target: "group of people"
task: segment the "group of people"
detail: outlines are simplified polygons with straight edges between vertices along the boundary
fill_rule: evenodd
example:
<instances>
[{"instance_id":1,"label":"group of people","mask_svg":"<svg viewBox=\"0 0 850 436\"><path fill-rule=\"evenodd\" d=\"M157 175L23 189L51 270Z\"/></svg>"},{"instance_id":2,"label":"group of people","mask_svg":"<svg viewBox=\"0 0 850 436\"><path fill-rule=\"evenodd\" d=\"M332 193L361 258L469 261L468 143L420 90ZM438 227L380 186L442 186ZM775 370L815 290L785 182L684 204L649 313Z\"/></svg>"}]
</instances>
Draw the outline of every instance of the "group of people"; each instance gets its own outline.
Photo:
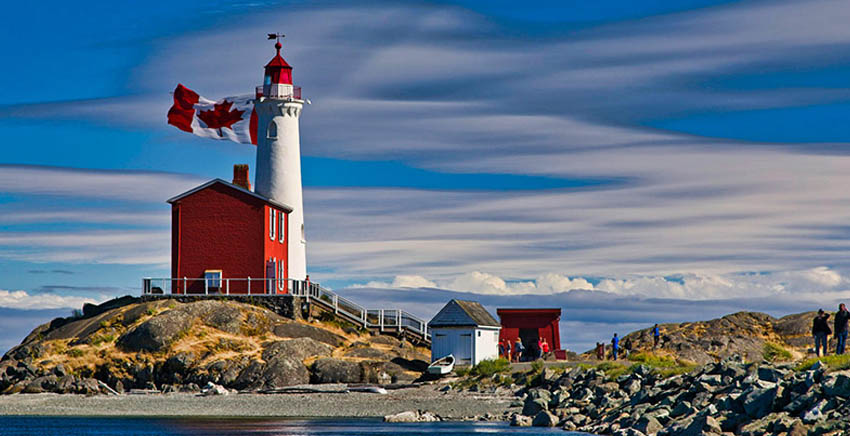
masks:
<instances>
[{"instance_id":1,"label":"group of people","mask_svg":"<svg viewBox=\"0 0 850 436\"><path fill-rule=\"evenodd\" d=\"M614 333L611 343L611 357L613 360L617 360L623 352L628 353L630 352L632 348L631 340L628 336L621 347L619 335ZM661 332L658 324L655 324L651 331L653 339L653 348L657 348L660 342L661 336ZM605 360L605 344L597 341L595 350L596 358L599 360Z\"/></svg>"},{"instance_id":2,"label":"group of people","mask_svg":"<svg viewBox=\"0 0 850 436\"><path fill-rule=\"evenodd\" d=\"M850 315L844 303L841 303L835 317L833 324L834 332L830 328L828 320L830 315L821 308L813 321L812 333L814 338L815 346L815 352L818 357L828 354L828 335L834 335L835 341L835 354L840 355L845 353L845 349L848 332L848 320L850 320Z\"/></svg>"},{"instance_id":3,"label":"group of people","mask_svg":"<svg viewBox=\"0 0 850 436\"><path fill-rule=\"evenodd\" d=\"M512 347L511 341L507 339L500 339L499 344L499 352L500 356L505 358L511 362L517 362L531 360L535 360L541 358L546 354L550 352L550 346L545 338L538 338L536 346L532 345L529 350L522 342L521 338L517 338Z\"/></svg>"}]
</instances>

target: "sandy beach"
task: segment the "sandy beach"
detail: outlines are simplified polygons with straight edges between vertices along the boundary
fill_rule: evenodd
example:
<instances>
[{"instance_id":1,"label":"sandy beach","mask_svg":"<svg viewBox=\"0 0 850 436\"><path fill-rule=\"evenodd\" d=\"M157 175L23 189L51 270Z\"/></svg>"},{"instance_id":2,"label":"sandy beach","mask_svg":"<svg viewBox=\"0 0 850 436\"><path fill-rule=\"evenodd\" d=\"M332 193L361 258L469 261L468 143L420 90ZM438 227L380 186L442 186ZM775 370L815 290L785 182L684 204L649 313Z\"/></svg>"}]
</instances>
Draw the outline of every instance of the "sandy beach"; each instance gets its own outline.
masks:
<instances>
[{"instance_id":1,"label":"sandy beach","mask_svg":"<svg viewBox=\"0 0 850 436\"><path fill-rule=\"evenodd\" d=\"M0 415L108 416L207 416L230 417L246 416L259 417L378 417L409 410L430 411L446 419L461 419L489 414L500 418L508 409L514 398L508 395L447 392L438 392L435 386L422 386L415 388L392 390L386 395L367 393L256 394L237 394L204 397L186 393L143 395L92 396L49 394L20 394L0 396Z\"/></svg>"}]
</instances>

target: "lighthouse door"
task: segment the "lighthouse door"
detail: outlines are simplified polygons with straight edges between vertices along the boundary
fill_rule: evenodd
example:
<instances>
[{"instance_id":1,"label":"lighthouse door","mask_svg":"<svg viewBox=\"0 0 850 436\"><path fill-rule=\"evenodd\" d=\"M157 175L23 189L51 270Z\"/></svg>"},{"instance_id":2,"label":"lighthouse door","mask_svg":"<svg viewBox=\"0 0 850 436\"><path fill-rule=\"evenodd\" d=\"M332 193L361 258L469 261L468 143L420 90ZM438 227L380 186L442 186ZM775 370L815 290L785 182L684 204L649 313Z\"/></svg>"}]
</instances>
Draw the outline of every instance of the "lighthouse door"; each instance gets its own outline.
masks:
<instances>
[{"instance_id":1,"label":"lighthouse door","mask_svg":"<svg viewBox=\"0 0 850 436\"><path fill-rule=\"evenodd\" d=\"M276 269L275 260L271 259L267 261L266 268L266 282L264 288L265 293L274 293L275 280L276 276Z\"/></svg>"}]
</instances>

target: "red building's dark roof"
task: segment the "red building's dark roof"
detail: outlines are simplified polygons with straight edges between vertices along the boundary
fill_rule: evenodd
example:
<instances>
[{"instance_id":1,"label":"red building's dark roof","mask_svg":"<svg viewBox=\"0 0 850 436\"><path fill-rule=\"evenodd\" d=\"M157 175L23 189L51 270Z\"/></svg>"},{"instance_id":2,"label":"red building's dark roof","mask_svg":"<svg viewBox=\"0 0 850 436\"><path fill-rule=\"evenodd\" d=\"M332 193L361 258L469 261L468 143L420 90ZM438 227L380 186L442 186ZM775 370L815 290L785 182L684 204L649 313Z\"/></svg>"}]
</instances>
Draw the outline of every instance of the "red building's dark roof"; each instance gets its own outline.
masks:
<instances>
[{"instance_id":1,"label":"red building's dark roof","mask_svg":"<svg viewBox=\"0 0 850 436\"><path fill-rule=\"evenodd\" d=\"M268 204L283 210L284 212L289 213L293 211L291 207L282 203L280 203L249 190L221 179L213 179L208 182L198 186L190 190L180 194L167 200L168 203L173 203L215 184L220 184L224 186L254 197Z\"/></svg>"}]
</instances>

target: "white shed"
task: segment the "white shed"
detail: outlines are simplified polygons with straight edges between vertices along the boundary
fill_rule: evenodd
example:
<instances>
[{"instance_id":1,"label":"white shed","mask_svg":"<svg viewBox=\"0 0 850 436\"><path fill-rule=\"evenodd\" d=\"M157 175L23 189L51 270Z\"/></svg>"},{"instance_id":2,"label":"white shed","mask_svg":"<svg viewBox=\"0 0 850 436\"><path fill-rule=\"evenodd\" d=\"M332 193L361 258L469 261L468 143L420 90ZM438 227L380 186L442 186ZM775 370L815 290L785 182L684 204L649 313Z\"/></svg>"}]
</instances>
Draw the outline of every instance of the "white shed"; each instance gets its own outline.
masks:
<instances>
[{"instance_id":1,"label":"white shed","mask_svg":"<svg viewBox=\"0 0 850 436\"><path fill-rule=\"evenodd\" d=\"M483 360L498 358L498 347L500 324L479 302L457 300L453 299L448 303L441 310L429 323L431 330L431 362L450 354L454 355L457 365L475 365Z\"/></svg>"}]
</instances>

